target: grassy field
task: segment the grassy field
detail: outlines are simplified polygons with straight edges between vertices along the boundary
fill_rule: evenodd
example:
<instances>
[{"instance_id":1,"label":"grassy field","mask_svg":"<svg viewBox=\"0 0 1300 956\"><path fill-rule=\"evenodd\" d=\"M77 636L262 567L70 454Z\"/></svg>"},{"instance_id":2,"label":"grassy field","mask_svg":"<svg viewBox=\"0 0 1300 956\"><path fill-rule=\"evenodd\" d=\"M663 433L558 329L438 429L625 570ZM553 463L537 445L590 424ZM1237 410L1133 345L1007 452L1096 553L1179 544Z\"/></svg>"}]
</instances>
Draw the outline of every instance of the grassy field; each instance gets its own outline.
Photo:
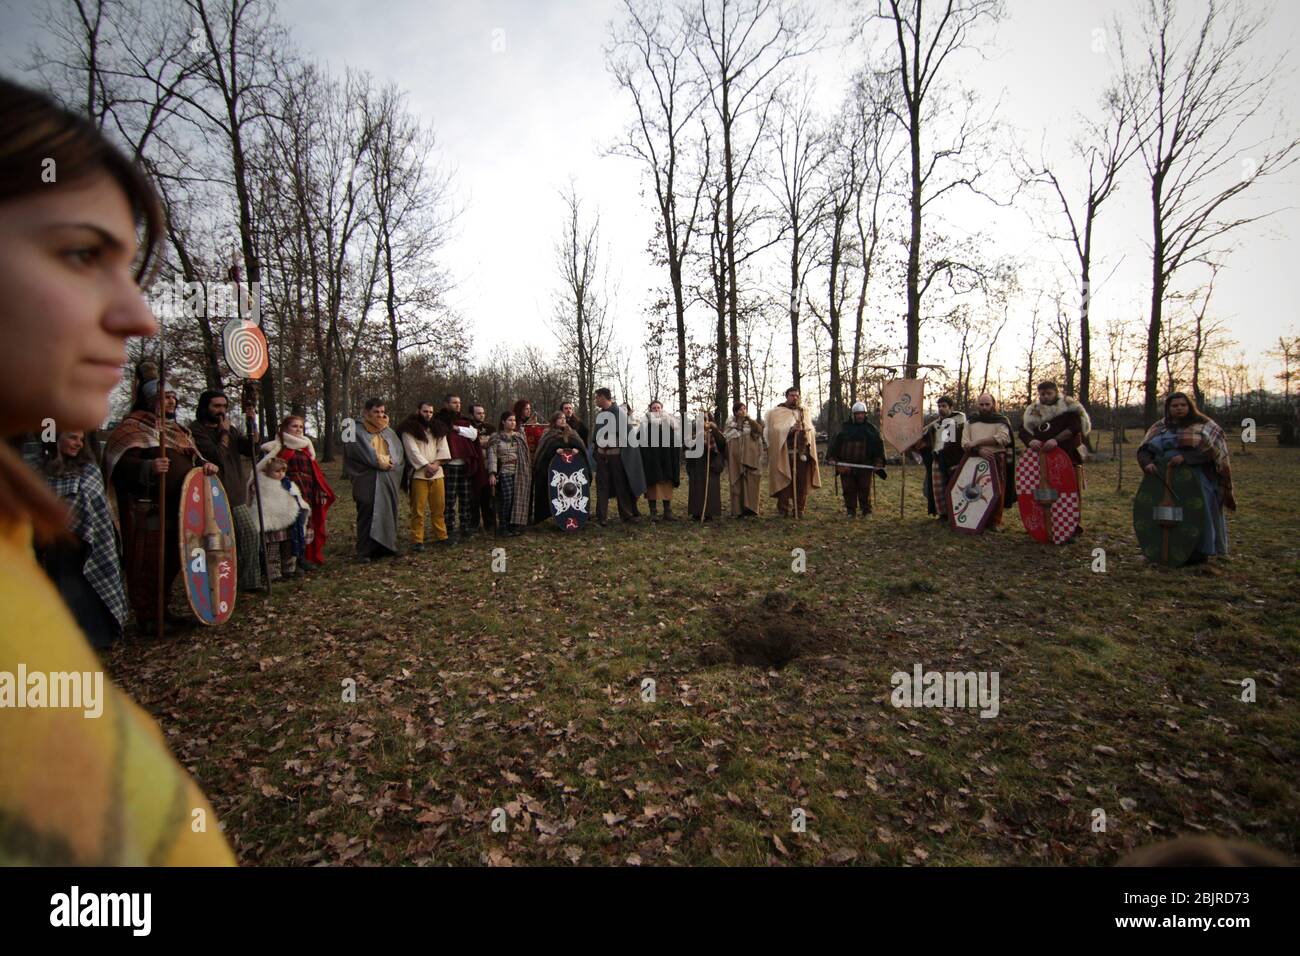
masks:
<instances>
[{"instance_id":1,"label":"grassy field","mask_svg":"<svg viewBox=\"0 0 1300 956\"><path fill-rule=\"evenodd\" d=\"M244 597L229 626L118 646L108 662L117 679L162 723L173 749L210 796L243 864L1109 864L1133 847L1178 834L1207 833L1249 839L1296 856L1300 839L1300 542L1299 453L1265 439L1234 459L1239 511L1230 521L1233 556L1203 567L1169 571L1146 564L1131 533L1131 495L1138 471L1126 462L1126 493L1115 494L1115 464L1090 465L1081 540L1057 549L1032 543L1012 513L1002 533L961 539L926 516L916 468L908 468L907 516L899 519L899 470L892 469L873 516L848 523L827 479L802 521L778 519L768 498L757 521L595 528L573 537L544 531L356 566L349 487L330 471L342 500L332 512L327 568L265 596ZM1001 711L990 719L972 710L892 707L890 675L923 669L998 672ZM793 658L783 667L735 663L760 639L782 643ZM1242 702L1242 679L1255 680L1257 702ZM1106 573L1092 571L1095 547L1106 550ZM493 572L495 547L505 548L506 571ZM343 701L345 680L356 680L356 702ZM1094 809L1106 812L1105 832L1094 831ZM794 548L806 552L806 569L794 571ZM791 832L800 810L807 830Z\"/></svg>"}]
</instances>

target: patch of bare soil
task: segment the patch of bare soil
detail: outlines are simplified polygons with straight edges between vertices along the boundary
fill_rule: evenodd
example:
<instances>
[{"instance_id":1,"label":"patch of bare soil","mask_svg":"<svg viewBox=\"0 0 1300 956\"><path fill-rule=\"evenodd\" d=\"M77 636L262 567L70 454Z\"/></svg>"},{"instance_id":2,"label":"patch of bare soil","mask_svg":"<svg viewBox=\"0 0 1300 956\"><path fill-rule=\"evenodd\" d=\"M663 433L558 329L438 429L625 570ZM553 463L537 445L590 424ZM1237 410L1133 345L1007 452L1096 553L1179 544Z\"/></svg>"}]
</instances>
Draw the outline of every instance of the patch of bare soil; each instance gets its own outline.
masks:
<instances>
[{"instance_id":1,"label":"patch of bare soil","mask_svg":"<svg viewBox=\"0 0 1300 956\"><path fill-rule=\"evenodd\" d=\"M783 591L770 591L764 594L755 593L744 606L722 608L714 613L714 623L718 641L705 646L700 654L705 665L730 663L739 666L749 665L779 670L798 657L826 651L830 644L829 633L821 624L817 610L802 598Z\"/></svg>"}]
</instances>

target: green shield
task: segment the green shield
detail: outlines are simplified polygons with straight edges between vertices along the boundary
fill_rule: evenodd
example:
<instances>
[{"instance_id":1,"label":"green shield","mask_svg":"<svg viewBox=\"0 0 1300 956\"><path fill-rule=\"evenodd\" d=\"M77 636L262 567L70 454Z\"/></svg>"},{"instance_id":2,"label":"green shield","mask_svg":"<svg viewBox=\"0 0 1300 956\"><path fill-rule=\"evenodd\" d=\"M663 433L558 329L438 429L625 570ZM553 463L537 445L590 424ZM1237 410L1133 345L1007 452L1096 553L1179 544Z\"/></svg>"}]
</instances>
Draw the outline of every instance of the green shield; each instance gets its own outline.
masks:
<instances>
[{"instance_id":1,"label":"green shield","mask_svg":"<svg viewBox=\"0 0 1300 956\"><path fill-rule=\"evenodd\" d=\"M1156 474L1145 475L1134 498L1133 513L1135 533L1147 559L1153 563L1176 567L1186 564L1197 550L1206 518L1206 505L1197 469L1184 465L1170 467L1158 462Z\"/></svg>"}]
</instances>

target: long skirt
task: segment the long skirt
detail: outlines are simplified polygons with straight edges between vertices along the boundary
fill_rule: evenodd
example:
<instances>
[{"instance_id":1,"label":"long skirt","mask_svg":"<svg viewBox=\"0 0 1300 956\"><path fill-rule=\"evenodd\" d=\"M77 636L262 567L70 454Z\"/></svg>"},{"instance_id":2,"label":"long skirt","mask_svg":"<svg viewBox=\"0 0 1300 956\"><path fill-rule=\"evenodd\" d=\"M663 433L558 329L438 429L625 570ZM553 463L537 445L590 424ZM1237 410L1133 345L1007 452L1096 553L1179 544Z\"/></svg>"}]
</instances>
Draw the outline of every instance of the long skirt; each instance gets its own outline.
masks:
<instances>
[{"instance_id":1,"label":"long skirt","mask_svg":"<svg viewBox=\"0 0 1300 956\"><path fill-rule=\"evenodd\" d=\"M133 504L134 509L130 526L124 537L125 560L124 565L129 602L138 625L152 628L156 619L158 607L158 562L160 538L157 513L149 514ZM169 521L167 530L168 546L163 549L163 591L164 603L169 600L173 586L180 573L180 552L174 524Z\"/></svg>"},{"instance_id":2,"label":"long skirt","mask_svg":"<svg viewBox=\"0 0 1300 956\"><path fill-rule=\"evenodd\" d=\"M697 463L689 460L687 466L689 480L688 501L688 515L695 520L700 520L702 510L706 519L718 519L722 512L721 496L722 470L704 467L703 458ZM705 493L705 476L707 472L707 501Z\"/></svg>"}]
</instances>

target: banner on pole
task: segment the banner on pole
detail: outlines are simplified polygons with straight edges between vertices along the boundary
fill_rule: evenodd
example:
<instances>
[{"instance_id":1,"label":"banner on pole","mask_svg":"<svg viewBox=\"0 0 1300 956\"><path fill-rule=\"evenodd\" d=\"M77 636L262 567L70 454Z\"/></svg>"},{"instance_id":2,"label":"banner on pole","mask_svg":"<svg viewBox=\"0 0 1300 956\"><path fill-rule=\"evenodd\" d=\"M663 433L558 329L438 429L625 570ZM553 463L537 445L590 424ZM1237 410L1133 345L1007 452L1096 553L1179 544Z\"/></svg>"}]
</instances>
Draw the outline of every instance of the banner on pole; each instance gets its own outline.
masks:
<instances>
[{"instance_id":1,"label":"banner on pole","mask_svg":"<svg viewBox=\"0 0 1300 956\"><path fill-rule=\"evenodd\" d=\"M924 424L924 379L898 378L885 383L882 390L882 410L881 431L884 439L900 453L920 440Z\"/></svg>"}]
</instances>

